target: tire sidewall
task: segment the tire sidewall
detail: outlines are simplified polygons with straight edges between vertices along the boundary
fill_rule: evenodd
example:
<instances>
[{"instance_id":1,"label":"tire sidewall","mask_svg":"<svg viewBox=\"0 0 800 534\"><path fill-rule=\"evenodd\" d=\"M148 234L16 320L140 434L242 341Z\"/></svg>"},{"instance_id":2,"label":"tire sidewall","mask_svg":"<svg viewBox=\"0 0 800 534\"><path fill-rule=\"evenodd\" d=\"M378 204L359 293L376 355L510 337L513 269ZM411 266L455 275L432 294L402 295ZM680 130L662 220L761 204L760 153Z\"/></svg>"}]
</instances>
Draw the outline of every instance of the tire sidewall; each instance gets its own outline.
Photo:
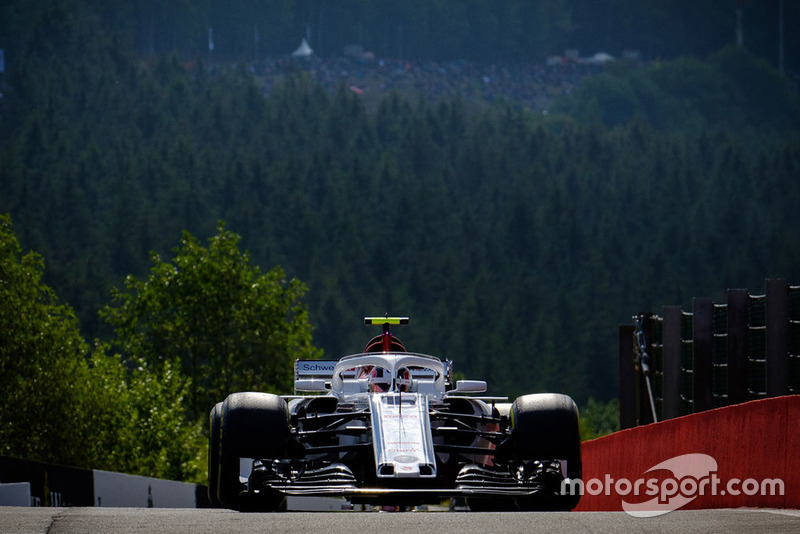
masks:
<instances>
[{"instance_id":1,"label":"tire sidewall","mask_svg":"<svg viewBox=\"0 0 800 534\"><path fill-rule=\"evenodd\" d=\"M209 415L209 428L210 426L209 441L208 474L208 494L210 502L214 506L220 506L219 493L220 459L220 446L222 403L221 401L214 406Z\"/></svg>"}]
</instances>

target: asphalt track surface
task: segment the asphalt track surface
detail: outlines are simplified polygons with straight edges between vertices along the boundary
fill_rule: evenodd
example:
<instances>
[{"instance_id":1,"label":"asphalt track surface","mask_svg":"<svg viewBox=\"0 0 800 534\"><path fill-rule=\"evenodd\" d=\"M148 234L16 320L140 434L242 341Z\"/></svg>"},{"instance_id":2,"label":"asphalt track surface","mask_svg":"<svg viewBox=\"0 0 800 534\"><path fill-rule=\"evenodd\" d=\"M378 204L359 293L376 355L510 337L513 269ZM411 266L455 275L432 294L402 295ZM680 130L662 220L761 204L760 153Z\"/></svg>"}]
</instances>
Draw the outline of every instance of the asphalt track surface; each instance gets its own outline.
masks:
<instances>
[{"instance_id":1,"label":"asphalt track surface","mask_svg":"<svg viewBox=\"0 0 800 534\"><path fill-rule=\"evenodd\" d=\"M192 509L102 508L28 508L0 507L0 533L30 534L93 533L225 533L234 532L355 534L378 533L454 533L463 534L560 532L625 533L631 532L740 533L767 532L771 533L800 532L800 511L753 509L677 511L654 518L634 518L622 512L529 513L389 512L314 512L266 514L247 514L224 510Z\"/></svg>"}]
</instances>

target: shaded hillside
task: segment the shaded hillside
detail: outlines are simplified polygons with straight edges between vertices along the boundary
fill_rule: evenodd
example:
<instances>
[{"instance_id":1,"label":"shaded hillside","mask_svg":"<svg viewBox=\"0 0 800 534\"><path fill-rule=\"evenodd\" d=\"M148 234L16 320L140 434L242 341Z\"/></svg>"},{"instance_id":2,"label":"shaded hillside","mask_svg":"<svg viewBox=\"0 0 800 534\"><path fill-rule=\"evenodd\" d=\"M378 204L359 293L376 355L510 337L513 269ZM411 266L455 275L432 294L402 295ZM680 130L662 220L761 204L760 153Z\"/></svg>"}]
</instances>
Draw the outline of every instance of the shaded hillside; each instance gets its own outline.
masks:
<instances>
[{"instance_id":1,"label":"shaded hillside","mask_svg":"<svg viewBox=\"0 0 800 534\"><path fill-rule=\"evenodd\" d=\"M305 0L262 2L233 2L221 0L110 2L106 0L6 0L0 8L0 44L12 58L27 53L25 47L32 41L49 39L46 27L39 24L40 16L61 8L64 17L83 17L88 9L107 28L113 28L140 55L149 56L175 52L184 59L199 58L216 62L255 61L289 55L305 36L316 53L326 58L340 56L346 47L354 45L379 57L418 61L444 61L460 59L490 63L541 63L549 56L576 49L584 57L602 51L620 58L624 51L637 51L643 60L669 60L681 56L704 57L736 42L737 18L741 21L741 42L746 49L778 69L780 5L783 9L785 70L791 74L800 73L800 33L791 30L800 24L800 6L797 2L712 0L673 0L669 2L640 2L628 0L437 0L407 0L403 2L388 0Z\"/></svg>"},{"instance_id":2,"label":"shaded hillside","mask_svg":"<svg viewBox=\"0 0 800 534\"><path fill-rule=\"evenodd\" d=\"M288 76L265 97L244 64L207 70L200 61L188 70L175 55L142 61L91 10L81 15L51 3L39 36L22 59L8 62L0 128L0 213L10 213L23 246L45 256L47 282L76 309L87 337L110 335L96 314L127 274L144 275L151 249L166 255L185 229L204 240L223 219L264 272L277 264L309 286L307 299L316 342L331 357L359 349L372 332L359 324L362 316L387 312L412 316L412 325L399 333L408 348L452 358L467 376L489 379L492 393L509 394L554 389L577 397L609 399L616 394L616 327L636 312L734 286L760 289L765 275L800 280L798 221L800 150L794 125L784 122L782 105L770 111L759 89L752 97L748 85L763 79L729 77L733 84L724 119L745 125L746 137L733 129L718 129L713 119L720 111L694 99L680 100L674 86L695 96L718 90L705 75L693 86L682 74L688 68L702 72L706 67L678 62L613 81L623 87L659 77L658 94L685 103L686 130L666 116L667 129L646 114L660 112L654 104L604 124L553 114L544 116L501 104L475 114L456 98L433 103L390 94L368 112L359 96L344 87L330 91L302 74ZM746 140L762 132L776 139L756 147ZM770 115L770 121L752 120L751 105ZM725 69L724 51L713 68ZM598 96L601 110L611 100Z\"/></svg>"},{"instance_id":3,"label":"shaded hillside","mask_svg":"<svg viewBox=\"0 0 800 534\"><path fill-rule=\"evenodd\" d=\"M669 62L658 63L648 68L638 69L620 65L607 69L606 73L587 79L566 98L558 100L553 111L561 112L585 122L598 121L609 127L628 123L637 115L658 130L672 132L698 132L704 129L725 131L737 136L750 139L797 134L800 129L800 102L790 86L766 63L741 48L728 47L708 57L707 61L686 57Z\"/></svg>"}]
</instances>

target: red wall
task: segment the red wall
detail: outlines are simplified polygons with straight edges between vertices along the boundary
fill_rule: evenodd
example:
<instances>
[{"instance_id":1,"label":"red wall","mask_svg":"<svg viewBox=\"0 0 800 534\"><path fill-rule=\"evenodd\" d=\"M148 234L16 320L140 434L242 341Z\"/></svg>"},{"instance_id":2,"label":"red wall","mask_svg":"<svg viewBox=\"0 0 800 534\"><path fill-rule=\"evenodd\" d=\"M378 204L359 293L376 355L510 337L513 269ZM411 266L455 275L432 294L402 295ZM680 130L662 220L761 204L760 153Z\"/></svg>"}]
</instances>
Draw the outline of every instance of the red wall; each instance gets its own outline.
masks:
<instances>
[{"instance_id":1,"label":"red wall","mask_svg":"<svg viewBox=\"0 0 800 534\"><path fill-rule=\"evenodd\" d=\"M638 479L667 478L680 482L684 478L661 469L646 474L651 467L677 456L692 453L702 453L712 456L717 462L716 476L721 481L714 493L707 484L704 496L694 491L689 480L689 494L696 497L682 509L750 507L800 508L800 394L749 402L626 430L583 443L583 483L595 478L604 481L602 494L592 495L585 491L576 511L622 510L622 501L641 503L654 498L643 494L637 497L632 493L622 496L612 487L608 494L607 474L615 481L625 478L632 482ZM784 495L732 495L725 490L727 483L735 478L740 480L753 479L759 483L765 479L781 479L784 484ZM596 483L593 491L599 491Z\"/></svg>"}]
</instances>

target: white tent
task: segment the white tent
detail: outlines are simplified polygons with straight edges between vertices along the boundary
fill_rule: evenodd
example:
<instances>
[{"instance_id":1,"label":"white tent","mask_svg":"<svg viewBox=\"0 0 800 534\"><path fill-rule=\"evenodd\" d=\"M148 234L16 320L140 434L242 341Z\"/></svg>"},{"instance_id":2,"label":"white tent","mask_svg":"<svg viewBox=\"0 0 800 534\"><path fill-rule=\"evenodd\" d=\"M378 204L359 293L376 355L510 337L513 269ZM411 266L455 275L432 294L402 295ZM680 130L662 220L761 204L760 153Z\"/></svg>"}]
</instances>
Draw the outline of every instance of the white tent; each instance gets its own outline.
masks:
<instances>
[{"instance_id":1,"label":"white tent","mask_svg":"<svg viewBox=\"0 0 800 534\"><path fill-rule=\"evenodd\" d=\"M586 63L593 64L597 64L601 65L615 60L615 58L609 54L604 52L599 52L584 60Z\"/></svg>"},{"instance_id":2,"label":"white tent","mask_svg":"<svg viewBox=\"0 0 800 534\"><path fill-rule=\"evenodd\" d=\"M294 57L308 57L312 55L313 51L307 42L305 38L303 38L299 46L291 55Z\"/></svg>"}]
</instances>

